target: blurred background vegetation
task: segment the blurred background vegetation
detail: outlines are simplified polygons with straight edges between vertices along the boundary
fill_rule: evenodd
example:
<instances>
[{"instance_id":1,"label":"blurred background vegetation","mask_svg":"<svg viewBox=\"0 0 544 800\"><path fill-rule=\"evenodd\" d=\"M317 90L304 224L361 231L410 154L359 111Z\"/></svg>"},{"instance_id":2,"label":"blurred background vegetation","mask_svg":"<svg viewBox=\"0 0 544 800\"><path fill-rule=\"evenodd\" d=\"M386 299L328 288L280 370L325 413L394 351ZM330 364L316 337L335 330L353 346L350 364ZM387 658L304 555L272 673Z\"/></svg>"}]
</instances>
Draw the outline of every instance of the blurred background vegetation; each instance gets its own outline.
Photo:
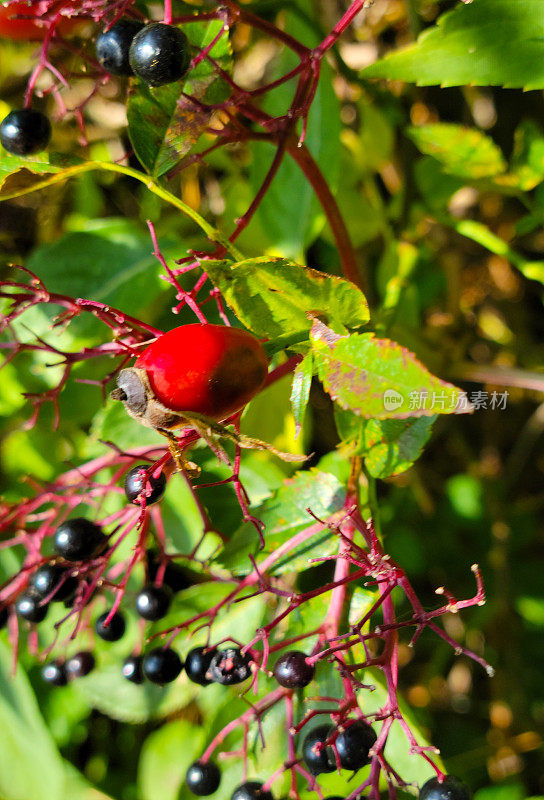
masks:
<instances>
[{"instance_id":1,"label":"blurred background vegetation","mask_svg":"<svg viewBox=\"0 0 544 800\"><path fill-rule=\"evenodd\" d=\"M494 680L426 633L412 650L402 645L401 690L424 731L441 750L449 770L476 788L475 800L519 800L544 794L544 710L543 451L544 405L542 275L539 260L544 258L544 107L542 91L479 87L441 88L365 79L360 71L386 53L407 44L457 2L377 0L365 19L348 31L327 67L310 118L308 143L333 187L365 271L371 308L382 305L391 278L397 278L402 296L393 320L382 313L391 336L417 353L431 370L468 391L509 392L505 409L478 410L472 415L439 419L421 458L408 472L378 484L382 527L389 553L404 566L425 606L436 606L435 587L445 585L459 598L473 593L472 563L482 566L488 600L485 606L443 620L448 633L485 656L496 669ZM153 219L167 257L180 257L203 242L189 223L129 179L96 172L0 206L0 277L8 275L8 263L22 263L39 274L50 289L111 303L158 326L171 327L172 294L158 277L145 222ZM207 710L193 701L162 719L133 724L115 720L91 707L90 698L74 686L51 690L43 686L33 657L22 656L48 730L42 729L30 706L18 710L29 752L14 753L13 771L40 752L41 762L57 747L99 790L120 800L174 800L185 773L174 752ZM61 398L61 426L52 431L52 411L45 406L33 430L23 428L30 409L21 393L43 391L53 380L38 361L25 353L1 372L0 473L3 494L10 500L25 494L25 476L44 481L102 451L98 438L115 438L114 420L103 412L99 388L74 382ZM246 255L285 254L330 273L340 268L333 240L297 166L286 162L239 245ZM192 166L171 181L171 188L225 230L246 209L273 155L264 144L216 151L203 166ZM76 123L69 117L55 128L55 149L97 159L117 159L127 147L123 83L111 81L86 106L89 146L79 146ZM280 23L307 44L317 40L337 20L347 4L330 0L250 3L253 11ZM237 80L250 88L286 69L290 58L271 42L241 26L232 35ZM36 45L4 40L0 42L0 114L20 104ZM295 447L287 386L269 395L245 424L282 448ZM316 383L305 431L308 452L334 466L338 439L330 402ZM71 347L100 335L98 323L85 323L59 340ZM91 79L75 79L64 99L71 108L90 92ZM38 311L25 321L37 334L47 331L47 312ZM80 47L89 47L96 32L89 24L72 40ZM285 472L282 464L266 473L267 487L277 484ZM269 101L280 108L294 88L288 84ZM55 58L66 64L78 57L58 51ZM8 575L14 564L5 553L1 569ZM271 431L258 427L264 413Z\"/></svg>"}]
</instances>

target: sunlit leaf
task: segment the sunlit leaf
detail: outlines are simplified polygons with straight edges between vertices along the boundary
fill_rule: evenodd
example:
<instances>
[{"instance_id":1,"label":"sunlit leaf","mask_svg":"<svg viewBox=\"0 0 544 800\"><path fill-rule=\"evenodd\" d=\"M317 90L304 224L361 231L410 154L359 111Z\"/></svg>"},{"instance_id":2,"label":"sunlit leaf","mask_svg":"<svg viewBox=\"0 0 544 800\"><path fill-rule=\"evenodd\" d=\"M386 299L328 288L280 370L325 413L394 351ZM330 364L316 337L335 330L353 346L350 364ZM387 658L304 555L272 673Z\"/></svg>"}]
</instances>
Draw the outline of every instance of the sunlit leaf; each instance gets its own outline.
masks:
<instances>
[{"instance_id":1,"label":"sunlit leaf","mask_svg":"<svg viewBox=\"0 0 544 800\"><path fill-rule=\"evenodd\" d=\"M544 7L539 0L475 0L470 4L458 3L453 10L442 15L436 25L424 31L418 39L417 43L390 55L363 70L363 75L368 78L385 78L405 81L427 86L437 84L443 86L474 85L479 86L503 86L509 88L540 89L544 87Z\"/></svg>"},{"instance_id":2,"label":"sunlit leaf","mask_svg":"<svg viewBox=\"0 0 544 800\"><path fill-rule=\"evenodd\" d=\"M309 330L312 322L308 312L314 315L321 315L349 327L359 327L369 320L368 304L362 292L349 281L296 264L286 259L260 257L232 264L228 262L206 262L206 269L211 279L221 291L229 305L241 320L256 334L270 338L281 336L286 333Z\"/></svg>"},{"instance_id":3,"label":"sunlit leaf","mask_svg":"<svg viewBox=\"0 0 544 800\"><path fill-rule=\"evenodd\" d=\"M363 417L382 419L430 416L438 414L471 412L472 408L459 389L431 374L411 352L397 343L387 339L376 339L373 334L352 334L348 336L339 336L316 320L312 329L313 350L320 378L327 392L343 409L350 409Z\"/></svg>"}]
</instances>

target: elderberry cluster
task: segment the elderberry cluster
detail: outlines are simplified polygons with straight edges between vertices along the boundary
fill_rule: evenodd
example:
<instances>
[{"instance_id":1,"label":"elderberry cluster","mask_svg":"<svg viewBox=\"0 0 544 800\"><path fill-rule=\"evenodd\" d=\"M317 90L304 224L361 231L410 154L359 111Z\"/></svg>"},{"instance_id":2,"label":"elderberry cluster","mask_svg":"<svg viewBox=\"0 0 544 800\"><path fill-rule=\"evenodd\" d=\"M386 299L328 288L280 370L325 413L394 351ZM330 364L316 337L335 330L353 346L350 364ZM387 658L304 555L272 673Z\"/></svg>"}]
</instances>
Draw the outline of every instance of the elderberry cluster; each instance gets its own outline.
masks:
<instances>
[{"instance_id":1,"label":"elderberry cluster","mask_svg":"<svg viewBox=\"0 0 544 800\"><path fill-rule=\"evenodd\" d=\"M189 69L191 61L191 49L186 35L180 28L162 23L147 24L132 18L123 18L99 34L96 41L96 57L106 71L117 76L136 76L152 87L159 87L182 79ZM38 153L48 146L52 133L51 123L45 114L35 109L25 108L12 110L0 123L0 142L8 153L24 157Z\"/></svg>"}]
</instances>

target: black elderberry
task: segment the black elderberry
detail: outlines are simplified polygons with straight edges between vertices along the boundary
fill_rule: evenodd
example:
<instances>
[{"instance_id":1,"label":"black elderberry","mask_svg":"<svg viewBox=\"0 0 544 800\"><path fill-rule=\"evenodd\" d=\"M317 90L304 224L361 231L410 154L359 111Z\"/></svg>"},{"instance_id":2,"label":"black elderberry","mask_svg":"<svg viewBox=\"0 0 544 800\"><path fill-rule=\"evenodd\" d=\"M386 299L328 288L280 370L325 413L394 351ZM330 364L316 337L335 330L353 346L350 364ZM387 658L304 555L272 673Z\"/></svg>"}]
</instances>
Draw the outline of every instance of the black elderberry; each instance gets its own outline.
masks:
<instances>
[{"instance_id":1,"label":"black elderberry","mask_svg":"<svg viewBox=\"0 0 544 800\"><path fill-rule=\"evenodd\" d=\"M370 762L369 751L376 741L377 737L372 727L363 721L357 720L351 724L342 732L338 736L335 743L342 768L356 771Z\"/></svg>"},{"instance_id":2,"label":"black elderberry","mask_svg":"<svg viewBox=\"0 0 544 800\"><path fill-rule=\"evenodd\" d=\"M272 793L268 790L263 790L263 784L256 781L248 781L236 788L231 796L231 800L274 800Z\"/></svg>"},{"instance_id":3,"label":"black elderberry","mask_svg":"<svg viewBox=\"0 0 544 800\"><path fill-rule=\"evenodd\" d=\"M105 547L106 539L99 527L92 522L84 518L75 518L66 521L56 529L54 537L54 546L57 553L68 561L76 561L88 559L96 555Z\"/></svg>"},{"instance_id":4,"label":"black elderberry","mask_svg":"<svg viewBox=\"0 0 544 800\"><path fill-rule=\"evenodd\" d=\"M34 593L29 591L25 591L19 595L15 603L15 608L17 615L21 618L33 623L38 623L44 620L48 611L48 604L39 605L43 600Z\"/></svg>"},{"instance_id":5,"label":"black elderberry","mask_svg":"<svg viewBox=\"0 0 544 800\"><path fill-rule=\"evenodd\" d=\"M221 778L221 774L219 769L215 763L209 761L204 763L200 761L195 761L188 769L186 775L186 782L187 786L192 793L198 796L207 796L213 794L219 787Z\"/></svg>"},{"instance_id":6,"label":"black elderberry","mask_svg":"<svg viewBox=\"0 0 544 800\"><path fill-rule=\"evenodd\" d=\"M193 682L203 686L211 684L213 681L206 677L210 664L217 652L215 648L196 647L189 651L185 660L185 670L189 679Z\"/></svg>"},{"instance_id":7,"label":"black elderberry","mask_svg":"<svg viewBox=\"0 0 544 800\"><path fill-rule=\"evenodd\" d=\"M285 688L293 689L302 688L308 685L313 679L315 672L315 668L307 663L306 658L306 654L300 651L293 650L286 653L278 659L274 667L273 673L278 683Z\"/></svg>"},{"instance_id":8,"label":"black elderberry","mask_svg":"<svg viewBox=\"0 0 544 800\"><path fill-rule=\"evenodd\" d=\"M246 654L242 654L239 648L229 648L224 650L218 650L212 659L206 677L213 682L216 682L222 685L232 685L241 683L251 676L251 670L250 665L251 661L250 656Z\"/></svg>"},{"instance_id":9,"label":"black elderberry","mask_svg":"<svg viewBox=\"0 0 544 800\"><path fill-rule=\"evenodd\" d=\"M318 745L322 745L326 740L330 738L334 730L330 725L324 724L315 727L308 733L303 742L302 755L308 769L314 776L323 773L333 772L336 768L336 763L332 747L328 746L320 748L318 753Z\"/></svg>"},{"instance_id":10,"label":"black elderberry","mask_svg":"<svg viewBox=\"0 0 544 800\"><path fill-rule=\"evenodd\" d=\"M67 684L67 674L65 664L60 660L55 660L45 664L43 667L41 672L43 680L47 683L54 686L63 686Z\"/></svg>"},{"instance_id":11,"label":"black elderberry","mask_svg":"<svg viewBox=\"0 0 544 800\"><path fill-rule=\"evenodd\" d=\"M107 625L105 624L111 612L106 611L97 618L95 622L95 631L98 636L104 640L110 642L114 642L120 640L124 635L126 627L125 619L122 613L116 611L109 621Z\"/></svg>"},{"instance_id":12,"label":"black elderberry","mask_svg":"<svg viewBox=\"0 0 544 800\"><path fill-rule=\"evenodd\" d=\"M77 579L67 576L67 570L60 565L44 564L29 577L29 589L42 598L50 597L50 601L58 602L67 600L74 595L78 587L78 583Z\"/></svg>"},{"instance_id":13,"label":"black elderberry","mask_svg":"<svg viewBox=\"0 0 544 800\"><path fill-rule=\"evenodd\" d=\"M128 18L119 20L108 29L101 32L98 36L96 42L96 53L98 61L109 73L120 76L129 76L133 74L129 61L129 54L130 46L135 35L144 28L144 23Z\"/></svg>"},{"instance_id":14,"label":"black elderberry","mask_svg":"<svg viewBox=\"0 0 544 800\"><path fill-rule=\"evenodd\" d=\"M441 784L436 777L429 780L420 788L419 800L471 800L472 794L468 786L455 777L446 775Z\"/></svg>"},{"instance_id":15,"label":"black elderberry","mask_svg":"<svg viewBox=\"0 0 544 800\"><path fill-rule=\"evenodd\" d=\"M144 676L152 682L161 685L169 683L175 680L178 676L183 668L183 663L176 651L170 648L156 648L148 653L144 658L143 663L143 668Z\"/></svg>"},{"instance_id":16,"label":"black elderberry","mask_svg":"<svg viewBox=\"0 0 544 800\"><path fill-rule=\"evenodd\" d=\"M190 60L190 50L187 38L179 28L161 23L151 23L143 28L133 39L130 47L129 60L132 71L150 85L155 87L174 82L183 77L189 68Z\"/></svg>"},{"instance_id":17,"label":"black elderberry","mask_svg":"<svg viewBox=\"0 0 544 800\"><path fill-rule=\"evenodd\" d=\"M51 125L49 119L42 113L33 109L26 108L12 111L0 122L0 141L8 153L20 156L27 156L43 150L49 143L51 136Z\"/></svg>"},{"instance_id":18,"label":"black elderberry","mask_svg":"<svg viewBox=\"0 0 544 800\"><path fill-rule=\"evenodd\" d=\"M0 630L6 626L9 618L9 611L8 607L5 607L0 609Z\"/></svg>"},{"instance_id":19,"label":"black elderberry","mask_svg":"<svg viewBox=\"0 0 544 800\"><path fill-rule=\"evenodd\" d=\"M84 677L90 673L95 667L95 659L93 654L89 651L80 651L69 658L66 662L65 667L67 675L69 679L75 679Z\"/></svg>"},{"instance_id":20,"label":"black elderberry","mask_svg":"<svg viewBox=\"0 0 544 800\"><path fill-rule=\"evenodd\" d=\"M171 601L171 592L166 588L148 584L138 593L136 600L136 609L139 615L145 619L151 621L156 621L163 618L168 612Z\"/></svg>"},{"instance_id":21,"label":"black elderberry","mask_svg":"<svg viewBox=\"0 0 544 800\"><path fill-rule=\"evenodd\" d=\"M174 593L182 591L193 585L200 576L193 575L190 570L171 561L168 561L163 571L162 584L168 587ZM155 582L161 562L158 553L151 551L147 551L146 555L147 561L149 583Z\"/></svg>"},{"instance_id":22,"label":"black elderberry","mask_svg":"<svg viewBox=\"0 0 544 800\"><path fill-rule=\"evenodd\" d=\"M158 477L154 477L150 474L146 479L146 475L149 469L149 465L140 464L128 471L125 477L124 486L126 497L130 502L135 503L138 499L141 493L147 507L157 502L163 497L166 486L166 478L163 472L159 473ZM151 490L149 495L145 495L145 490L147 483Z\"/></svg>"},{"instance_id":23,"label":"black elderberry","mask_svg":"<svg viewBox=\"0 0 544 800\"><path fill-rule=\"evenodd\" d=\"M143 656L130 656L125 659L122 666L122 673L124 678L135 684L141 684L144 682L143 663Z\"/></svg>"}]
</instances>

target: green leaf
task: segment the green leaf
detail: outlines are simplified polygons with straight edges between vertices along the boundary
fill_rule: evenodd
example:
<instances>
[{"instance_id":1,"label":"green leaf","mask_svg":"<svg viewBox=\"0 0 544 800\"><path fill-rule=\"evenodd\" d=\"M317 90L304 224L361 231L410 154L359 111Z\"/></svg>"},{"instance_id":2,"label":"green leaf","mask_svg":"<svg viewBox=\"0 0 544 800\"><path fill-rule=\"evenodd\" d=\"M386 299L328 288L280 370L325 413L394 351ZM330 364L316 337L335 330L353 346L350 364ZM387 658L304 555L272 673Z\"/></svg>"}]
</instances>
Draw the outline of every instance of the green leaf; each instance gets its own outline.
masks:
<instances>
[{"instance_id":1,"label":"green leaf","mask_svg":"<svg viewBox=\"0 0 544 800\"><path fill-rule=\"evenodd\" d=\"M363 76L367 78L384 78L413 82L419 85L457 86L462 85L492 86L501 85L508 88L544 89L544 7L541 0L475 0L469 4L458 4L453 10L442 15L435 26L423 32L415 44L392 54L363 70Z\"/></svg>"},{"instance_id":2,"label":"green leaf","mask_svg":"<svg viewBox=\"0 0 544 800\"><path fill-rule=\"evenodd\" d=\"M319 518L324 519L342 508L345 498L345 489L335 476L312 469L298 474L292 479L287 480L275 494L254 511L254 515L265 523L265 548L257 554L260 561L295 535L316 522L308 513L308 508ZM337 546L336 538L330 530L324 529L290 551L273 565L269 571L274 574L305 569L311 566L309 559L332 554ZM252 567L247 555L257 553L259 541L254 527L246 523L235 534L217 559L224 566L241 574L249 573Z\"/></svg>"},{"instance_id":3,"label":"green leaf","mask_svg":"<svg viewBox=\"0 0 544 800\"><path fill-rule=\"evenodd\" d=\"M349 409L364 417L381 419L429 416L450 413L466 413L472 410L471 406L463 400L463 393L454 386L432 375L410 351L393 341L386 339L376 339L373 334L352 334L348 336L339 336L316 320L312 329L311 339L319 376L325 389L342 408Z\"/></svg>"},{"instance_id":4,"label":"green leaf","mask_svg":"<svg viewBox=\"0 0 544 800\"><path fill-rule=\"evenodd\" d=\"M270 338L278 337L288 332L297 332L311 329L312 322L307 313L319 314L349 327L359 327L369 321L368 305L362 292L349 281L304 267L285 259L261 257L236 263L224 262L206 262L206 269L212 281L221 291L226 301L245 325L258 335Z\"/></svg>"},{"instance_id":5,"label":"green leaf","mask_svg":"<svg viewBox=\"0 0 544 800\"><path fill-rule=\"evenodd\" d=\"M306 249L317 236L325 224L325 217L311 186L299 166L286 154L278 171L260 204L255 215L255 222L261 226L262 238L259 244L259 252L267 252L302 260ZM330 188L334 191L339 177L340 151L340 104L333 87L334 73L329 64L323 59L320 80L310 109L305 143L323 174ZM276 149L266 142L253 142L250 147L254 158L250 168L251 198L261 186L271 165ZM292 103L297 81L289 81L269 93L263 102L264 110L276 117L286 113ZM314 28L286 9L285 18L288 32L309 47L316 46L321 41ZM297 55L284 48L270 79L278 78L293 69L299 62ZM306 0L299 4L306 7L310 20L314 15L312 3ZM242 235L239 240L242 249L244 240Z\"/></svg>"},{"instance_id":6,"label":"green leaf","mask_svg":"<svg viewBox=\"0 0 544 800\"><path fill-rule=\"evenodd\" d=\"M410 468L420 455L425 444L429 440L436 417L422 417L403 420L389 419L380 420L376 419L364 420L350 411L335 409L335 417L338 430L343 440L353 443L355 453L364 456L366 468L373 477L383 479L403 472Z\"/></svg>"},{"instance_id":7,"label":"green leaf","mask_svg":"<svg viewBox=\"0 0 544 800\"><path fill-rule=\"evenodd\" d=\"M99 666L86 677L74 684L74 688L81 692L90 705L113 718L125 722L136 723L164 717L186 706L198 698L202 688L190 681L184 672L174 682L162 687L146 682L141 685L132 684L122 676L120 666L124 652L131 652L126 640L136 639L129 630L121 642L116 644L97 642L95 646L100 654ZM177 594L167 615L148 632L149 636L192 619L196 615L216 605L232 590L234 584L209 582L197 584ZM256 597L245 603L241 602L225 608L214 621L212 633L215 640L219 641L235 634L239 640L246 641L253 637L255 631L262 623L265 610L264 597ZM206 643L207 629L201 629L192 636L189 629L184 629L177 637L173 646L183 656L190 648ZM162 640L154 639L148 648L160 646ZM224 689L217 687L219 697ZM129 622L136 623L132 616ZM215 687L208 687L213 692Z\"/></svg>"},{"instance_id":8,"label":"green leaf","mask_svg":"<svg viewBox=\"0 0 544 800\"><path fill-rule=\"evenodd\" d=\"M191 149L206 129L212 116L212 111L191 100L188 96L194 97L203 103L217 101L223 81L217 76L211 63L206 58L188 73L188 79L182 84L177 82L156 88L149 87L145 82L136 79L131 82L127 111L129 135L136 154L148 172L155 177L159 177L176 165ZM196 22L185 24L183 28L192 44L201 49L209 45L223 28L223 33L209 53L223 69L229 69L231 52L228 33L220 20L213 20L207 24Z\"/></svg>"},{"instance_id":9,"label":"green leaf","mask_svg":"<svg viewBox=\"0 0 544 800\"><path fill-rule=\"evenodd\" d=\"M503 183L516 186L525 191L530 191L544 180L544 136L539 126L532 120L524 120L515 131L514 146L510 174L498 179L499 183Z\"/></svg>"},{"instance_id":10,"label":"green leaf","mask_svg":"<svg viewBox=\"0 0 544 800\"><path fill-rule=\"evenodd\" d=\"M138 778L139 794L142 800L177 800L179 791L184 782L186 770L201 755L205 742L205 734L202 727L196 727L183 718L166 724L147 737L143 746L138 766Z\"/></svg>"},{"instance_id":11,"label":"green leaf","mask_svg":"<svg viewBox=\"0 0 544 800\"><path fill-rule=\"evenodd\" d=\"M494 143L492 139L478 130L451 123L437 123L408 128L406 132L421 152L432 156L441 163L447 173L466 178L472 179L494 176L504 172L506 168L506 162L499 147Z\"/></svg>"},{"instance_id":12,"label":"green leaf","mask_svg":"<svg viewBox=\"0 0 544 800\"><path fill-rule=\"evenodd\" d=\"M460 234L479 244L495 254L506 258L527 278L544 284L544 261L529 261L520 255L510 247L508 243L489 230L486 225L476 220L467 219L458 221L452 218L445 218L444 221Z\"/></svg>"},{"instance_id":13,"label":"green leaf","mask_svg":"<svg viewBox=\"0 0 544 800\"><path fill-rule=\"evenodd\" d=\"M150 241L137 224L123 219L111 218L87 223L85 232L68 233L53 242L42 245L33 252L27 263L28 268L40 276L49 291L96 300L127 309L136 316L148 310L150 302L165 288L158 276L158 264L151 253Z\"/></svg>"},{"instance_id":14,"label":"green leaf","mask_svg":"<svg viewBox=\"0 0 544 800\"><path fill-rule=\"evenodd\" d=\"M528 623L533 626L540 628L544 628L544 598L527 596L521 596L515 599L516 608L521 617Z\"/></svg>"},{"instance_id":15,"label":"green leaf","mask_svg":"<svg viewBox=\"0 0 544 800\"><path fill-rule=\"evenodd\" d=\"M497 786L488 787L480 790L475 793L474 800L524 800L526 793L524 786L517 781L516 783L509 783ZM533 797L526 800L541 800L541 798Z\"/></svg>"},{"instance_id":16,"label":"green leaf","mask_svg":"<svg viewBox=\"0 0 544 800\"><path fill-rule=\"evenodd\" d=\"M29 187L37 181L41 181L44 175L60 173L72 166L81 164L83 160L54 153L41 153L35 156L21 157L9 153L0 146L0 189L5 189L6 192Z\"/></svg>"},{"instance_id":17,"label":"green leaf","mask_svg":"<svg viewBox=\"0 0 544 800\"><path fill-rule=\"evenodd\" d=\"M122 403L110 399L105 406L98 411L93 420L89 445L94 453L96 449L95 445L97 440L114 442L116 446L125 451L129 451L133 448L147 445L159 447L167 441L153 429L145 427L128 415Z\"/></svg>"},{"instance_id":18,"label":"green leaf","mask_svg":"<svg viewBox=\"0 0 544 800\"><path fill-rule=\"evenodd\" d=\"M109 800L106 796L92 787L75 768L62 758L43 719L36 699L22 666L17 665L17 671L13 675L13 651L4 642L0 640L0 727L2 731L2 745L0 749L0 795L3 800L44 800L45 795L48 800Z\"/></svg>"},{"instance_id":19,"label":"green leaf","mask_svg":"<svg viewBox=\"0 0 544 800\"><path fill-rule=\"evenodd\" d=\"M12 676L13 658L11 650L4 642L0 642L0 723L2 731L2 746L0 750L0 796L6 800L43 800L43 787L47 786L48 799L56 800L64 797L64 768L62 760L47 729L41 716L37 702L22 667L18 666L16 675Z\"/></svg>"},{"instance_id":20,"label":"green leaf","mask_svg":"<svg viewBox=\"0 0 544 800\"><path fill-rule=\"evenodd\" d=\"M296 435L297 437L301 429L307 405L309 400L311 384L313 373L313 359L312 354L310 351L297 366L293 377L291 395L291 400L296 428Z\"/></svg>"},{"instance_id":21,"label":"green leaf","mask_svg":"<svg viewBox=\"0 0 544 800\"><path fill-rule=\"evenodd\" d=\"M128 681L122 675L119 659L116 663L111 663L92 672L78 687L90 705L112 718L126 722L135 723L162 717L186 705L198 696L198 686L190 682L183 674L178 680L164 688L150 683L139 686Z\"/></svg>"}]
</instances>

